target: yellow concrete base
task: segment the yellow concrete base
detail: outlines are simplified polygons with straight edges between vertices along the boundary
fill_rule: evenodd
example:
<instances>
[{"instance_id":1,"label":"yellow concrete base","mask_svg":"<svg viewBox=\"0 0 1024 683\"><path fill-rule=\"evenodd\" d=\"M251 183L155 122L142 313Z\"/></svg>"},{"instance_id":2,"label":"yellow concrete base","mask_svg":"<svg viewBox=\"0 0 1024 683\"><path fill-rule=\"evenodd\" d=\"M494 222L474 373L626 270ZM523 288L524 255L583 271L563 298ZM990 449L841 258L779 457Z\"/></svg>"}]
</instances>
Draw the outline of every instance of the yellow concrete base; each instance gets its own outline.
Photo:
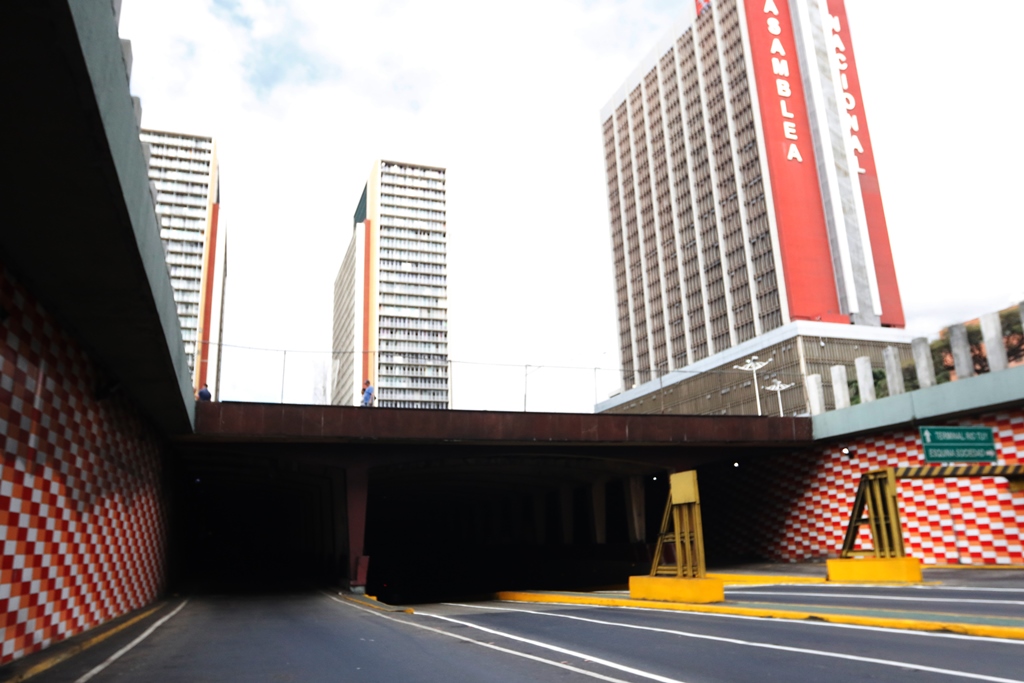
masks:
<instances>
[{"instance_id":1,"label":"yellow concrete base","mask_svg":"<svg viewBox=\"0 0 1024 683\"><path fill-rule=\"evenodd\" d=\"M829 582L882 582L917 583L923 581L920 559L909 557L903 558L871 558L833 559L827 560L827 574Z\"/></svg>"},{"instance_id":2,"label":"yellow concrete base","mask_svg":"<svg viewBox=\"0 0 1024 683\"><path fill-rule=\"evenodd\" d=\"M713 578L694 579L686 578L642 576L631 576L629 580L630 598L636 600L654 600L687 603L711 603L724 601L724 584L721 579Z\"/></svg>"}]
</instances>

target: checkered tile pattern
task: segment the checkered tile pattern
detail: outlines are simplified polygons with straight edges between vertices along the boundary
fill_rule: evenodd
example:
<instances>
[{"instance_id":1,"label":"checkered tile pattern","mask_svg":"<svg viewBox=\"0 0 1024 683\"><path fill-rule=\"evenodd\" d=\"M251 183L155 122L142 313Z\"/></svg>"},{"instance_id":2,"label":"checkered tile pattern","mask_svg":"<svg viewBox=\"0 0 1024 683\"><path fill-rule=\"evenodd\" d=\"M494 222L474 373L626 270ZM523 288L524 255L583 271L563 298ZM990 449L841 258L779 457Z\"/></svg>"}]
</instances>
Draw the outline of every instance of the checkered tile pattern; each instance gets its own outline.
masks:
<instances>
[{"instance_id":1,"label":"checkered tile pattern","mask_svg":"<svg viewBox=\"0 0 1024 683\"><path fill-rule=\"evenodd\" d=\"M811 452L756 461L737 472L732 484L742 492L736 499L743 501L731 515L730 529L736 530L727 543L730 551L738 555L754 554L782 561L798 561L838 556L861 474L884 466L923 466L923 452L917 430L866 436ZM899 482L899 499L906 551L926 564L1024 564L1024 493L1010 493L1005 478L984 478L903 480ZM1024 409L947 422L942 424L994 426L999 464L1024 464ZM870 547L870 532L862 526L858 542L860 548ZM843 445L852 449L852 458L840 453Z\"/></svg>"},{"instance_id":2,"label":"checkered tile pattern","mask_svg":"<svg viewBox=\"0 0 1024 683\"><path fill-rule=\"evenodd\" d=\"M0 665L152 602L163 587L166 526L161 485L161 460L156 439L123 398L96 399L97 374L87 357L16 281L0 265L0 304L9 316L0 325L0 542L4 546L0 572Z\"/></svg>"}]
</instances>

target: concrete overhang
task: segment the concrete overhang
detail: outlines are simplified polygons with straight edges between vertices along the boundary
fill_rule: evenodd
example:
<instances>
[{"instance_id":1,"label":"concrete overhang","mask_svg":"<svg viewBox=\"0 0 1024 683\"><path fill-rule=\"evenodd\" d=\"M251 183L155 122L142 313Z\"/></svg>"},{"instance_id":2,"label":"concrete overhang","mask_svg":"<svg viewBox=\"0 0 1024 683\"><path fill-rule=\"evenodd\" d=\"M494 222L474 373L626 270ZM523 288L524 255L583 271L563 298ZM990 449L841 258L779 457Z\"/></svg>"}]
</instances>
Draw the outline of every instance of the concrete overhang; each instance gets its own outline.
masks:
<instances>
[{"instance_id":1,"label":"concrete overhang","mask_svg":"<svg viewBox=\"0 0 1024 683\"><path fill-rule=\"evenodd\" d=\"M160 430L172 434L190 432L194 419L194 401L182 338L155 212L120 40L110 0L38 0L4 3L0 12L0 39L4 68L4 161L9 174L0 233L0 258L87 351L111 384L123 391Z\"/></svg>"},{"instance_id":2,"label":"concrete overhang","mask_svg":"<svg viewBox=\"0 0 1024 683\"><path fill-rule=\"evenodd\" d=\"M999 372L982 374L977 376L889 397L839 410L831 411L812 417L814 440L827 440L904 427L912 427L967 415L976 415L1024 405L1024 365Z\"/></svg>"},{"instance_id":3,"label":"concrete overhang","mask_svg":"<svg viewBox=\"0 0 1024 683\"><path fill-rule=\"evenodd\" d=\"M801 448L813 443L810 418L771 418L765 417L536 413L468 411L443 411L245 403L198 403L195 435L178 438L179 443L282 443L445 444L501 446L665 447L682 446L731 448L744 447Z\"/></svg>"}]
</instances>

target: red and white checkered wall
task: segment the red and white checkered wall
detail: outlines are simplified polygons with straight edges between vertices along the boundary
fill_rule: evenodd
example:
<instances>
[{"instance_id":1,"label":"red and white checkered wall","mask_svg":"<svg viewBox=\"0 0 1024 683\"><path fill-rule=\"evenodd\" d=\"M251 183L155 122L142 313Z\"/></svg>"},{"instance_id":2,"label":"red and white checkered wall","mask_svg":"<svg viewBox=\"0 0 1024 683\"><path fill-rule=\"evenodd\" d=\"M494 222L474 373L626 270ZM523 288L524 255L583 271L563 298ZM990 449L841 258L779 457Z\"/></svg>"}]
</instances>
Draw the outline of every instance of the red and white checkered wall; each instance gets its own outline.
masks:
<instances>
[{"instance_id":1,"label":"red and white checkered wall","mask_svg":"<svg viewBox=\"0 0 1024 683\"><path fill-rule=\"evenodd\" d=\"M152 602L162 590L165 574L166 517L161 482L161 462L158 442L121 395L97 400L99 378L91 361L50 315L0 265L0 303L7 317L0 322L0 539L4 549L0 569L0 665Z\"/></svg>"},{"instance_id":2,"label":"red and white checkered wall","mask_svg":"<svg viewBox=\"0 0 1024 683\"><path fill-rule=\"evenodd\" d=\"M925 465L918 430L904 430L859 437L812 451L745 462L732 473L710 477L712 486L729 488L730 502L726 523L712 523L733 556L754 556L781 561L801 561L839 555L861 473L884 467ZM1024 564L1024 492L1011 493L1004 478L985 478L903 480L899 482L899 501L907 553L929 564ZM939 424L989 426L994 428L999 464L1024 464L1024 410L1019 409L967 419L943 421ZM870 547L868 529L860 528L859 547ZM843 446L852 450L850 457L841 452Z\"/></svg>"}]
</instances>

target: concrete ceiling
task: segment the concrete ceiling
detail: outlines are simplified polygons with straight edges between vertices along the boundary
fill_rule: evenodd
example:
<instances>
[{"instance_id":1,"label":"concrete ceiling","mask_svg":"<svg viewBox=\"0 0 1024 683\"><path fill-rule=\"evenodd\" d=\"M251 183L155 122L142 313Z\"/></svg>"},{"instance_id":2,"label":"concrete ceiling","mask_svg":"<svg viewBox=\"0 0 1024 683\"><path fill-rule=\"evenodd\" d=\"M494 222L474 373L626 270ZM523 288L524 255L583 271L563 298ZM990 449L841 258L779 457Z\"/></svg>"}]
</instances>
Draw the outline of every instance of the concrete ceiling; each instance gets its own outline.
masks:
<instances>
[{"instance_id":1,"label":"concrete ceiling","mask_svg":"<svg viewBox=\"0 0 1024 683\"><path fill-rule=\"evenodd\" d=\"M173 434L191 432L194 406L189 374L152 199L116 23L110 0L38 0L4 3L0 9L0 52L4 69L4 156L6 177L0 234L0 259L87 352L105 378L105 391L123 391L162 432Z\"/></svg>"}]
</instances>

